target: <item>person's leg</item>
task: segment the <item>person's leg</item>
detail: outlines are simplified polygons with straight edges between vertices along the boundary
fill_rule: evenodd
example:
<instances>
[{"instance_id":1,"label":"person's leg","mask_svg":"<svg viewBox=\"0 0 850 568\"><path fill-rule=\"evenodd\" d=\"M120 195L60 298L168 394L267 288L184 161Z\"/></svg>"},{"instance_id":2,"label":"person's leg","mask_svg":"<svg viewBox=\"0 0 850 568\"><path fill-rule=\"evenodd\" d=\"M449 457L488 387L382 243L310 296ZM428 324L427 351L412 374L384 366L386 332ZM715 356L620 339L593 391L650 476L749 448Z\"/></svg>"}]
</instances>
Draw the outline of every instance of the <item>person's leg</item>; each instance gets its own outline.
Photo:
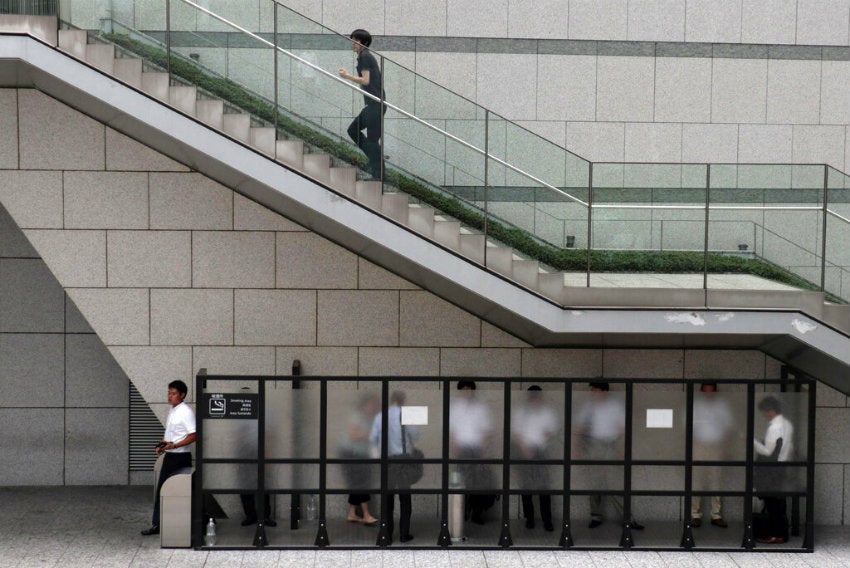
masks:
<instances>
[{"instance_id":1,"label":"person's leg","mask_svg":"<svg viewBox=\"0 0 850 568\"><path fill-rule=\"evenodd\" d=\"M362 120L361 125L365 126L366 132L366 140L364 146L361 146L368 159L368 169L370 174L377 179L381 178L382 170L381 147L382 125L380 109L380 105L376 104L371 104L366 106L361 114Z\"/></svg>"},{"instance_id":2,"label":"person's leg","mask_svg":"<svg viewBox=\"0 0 850 568\"><path fill-rule=\"evenodd\" d=\"M534 528L534 508L531 494L522 494L521 497L522 508L523 512L523 516L526 520L526 528Z\"/></svg>"},{"instance_id":3,"label":"person's leg","mask_svg":"<svg viewBox=\"0 0 850 568\"><path fill-rule=\"evenodd\" d=\"M395 493L389 493L386 495L387 503L386 507L387 513L387 519L386 517L388 539L392 540L394 529L394 511Z\"/></svg>"},{"instance_id":4,"label":"person's leg","mask_svg":"<svg viewBox=\"0 0 850 568\"><path fill-rule=\"evenodd\" d=\"M702 497L697 495L693 495L691 503L691 519L694 520L701 519L702 514L701 509L701 505Z\"/></svg>"},{"instance_id":5,"label":"person's leg","mask_svg":"<svg viewBox=\"0 0 850 568\"><path fill-rule=\"evenodd\" d=\"M602 509L602 494L592 494L589 498L590 504L591 520L595 522L600 522L603 520Z\"/></svg>"},{"instance_id":6,"label":"person's leg","mask_svg":"<svg viewBox=\"0 0 850 568\"><path fill-rule=\"evenodd\" d=\"M152 526L158 527L160 523L160 495L162 486L167 479L173 475L177 471L186 467L191 467L191 453L170 453L166 452L162 464L155 494L154 507L152 518Z\"/></svg>"},{"instance_id":7,"label":"person's leg","mask_svg":"<svg viewBox=\"0 0 850 568\"><path fill-rule=\"evenodd\" d=\"M410 493L399 493L400 515L399 528L400 526L399 537L400 541L410 540L412 536L410 532L410 528L412 513L412 497Z\"/></svg>"},{"instance_id":8,"label":"person's leg","mask_svg":"<svg viewBox=\"0 0 850 568\"><path fill-rule=\"evenodd\" d=\"M722 518L721 505L722 507L721 496L710 496L711 510L711 515L714 520Z\"/></svg>"},{"instance_id":9,"label":"person's leg","mask_svg":"<svg viewBox=\"0 0 850 568\"><path fill-rule=\"evenodd\" d=\"M546 494L539 496L541 518L543 522L545 530L549 531L553 530L552 514L551 507L551 495Z\"/></svg>"},{"instance_id":10,"label":"person's leg","mask_svg":"<svg viewBox=\"0 0 850 568\"><path fill-rule=\"evenodd\" d=\"M255 504L255 495L252 493L244 493L239 495L242 505L245 518L242 524L246 526L257 522L257 514Z\"/></svg>"}]
</instances>

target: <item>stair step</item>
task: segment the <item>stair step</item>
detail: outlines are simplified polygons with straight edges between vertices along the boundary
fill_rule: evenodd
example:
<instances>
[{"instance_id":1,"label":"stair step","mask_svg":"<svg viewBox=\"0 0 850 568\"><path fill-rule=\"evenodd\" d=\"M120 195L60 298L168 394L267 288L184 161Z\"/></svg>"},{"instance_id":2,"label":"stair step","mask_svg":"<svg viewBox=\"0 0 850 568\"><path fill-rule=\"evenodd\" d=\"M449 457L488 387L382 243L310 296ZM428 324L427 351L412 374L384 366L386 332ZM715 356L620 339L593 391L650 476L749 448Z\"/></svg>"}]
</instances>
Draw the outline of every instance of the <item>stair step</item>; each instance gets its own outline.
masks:
<instances>
[{"instance_id":1,"label":"stair step","mask_svg":"<svg viewBox=\"0 0 850 568\"><path fill-rule=\"evenodd\" d=\"M141 89L142 65L142 60L133 58L118 58L113 60L113 75L120 80L137 89Z\"/></svg>"},{"instance_id":2,"label":"stair step","mask_svg":"<svg viewBox=\"0 0 850 568\"><path fill-rule=\"evenodd\" d=\"M325 154L303 154L303 171L311 177L323 183L328 184L330 180L330 156Z\"/></svg>"},{"instance_id":3,"label":"stair step","mask_svg":"<svg viewBox=\"0 0 850 568\"><path fill-rule=\"evenodd\" d=\"M485 260L485 256L484 252L486 243L486 239L485 235L481 234L461 232L460 237L460 250L463 255L480 264L484 264Z\"/></svg>"},{"instance_id":4,"label":"stair step","mask_svg":"<svg viewBox=\"0 0 850 568\"><path fill-rule=\"evenodd\" d=\"M251 116L247 114L223 114L222 120L223 124L222 130L234 138L250 145Z\"/></svg>"},{"instance_id":5,"label":"stair step","mask_svg":"<svg viewBox=\"0 0 850 568\"><path fill-rule=\"evenodd\" d=\"M141 89L156 99L167 102L169 97L169 77L167 73L157 72L143 72L141 76Z\"/></svg>"},{"instance_id":6,"label":"stair step","mask_svg":"<svg viewBox=\"0 0 850 568\"><path fill-rule=\"evenodd\" d=\"M270 127L250 127L250 136L251 144L253 147L270 156L275 156L276 152L276 132L274 128Z\"/></svg>"},{"instance_id":7,"label":"stair step","mask_svg":"<svg viewBox=\"0 0 850 568\"><path fill-rule=\"evenodd\" d=\"M173 107L187 114L194 116L196 115L197 87L193 86L169 86L169 104Z\"/></svg>"},{"instance_id":8,"label":"stair step","mask_svg":"<svg viewBox=\"0 0 850 568\"><path fill-rule=\"evenodd\" d=\"M372 209L380 211L382 206L382 185L380 182L364 181L357 181L355 185L355 199L362 204Z\"/></svg>"},{"instance_id":9,"label":"stair step","mask_svg":"<svg viewBox=\"0 0 850 568\"><path fill-rule=\"evenodd\" d=\"M223 101L212 99L196 100L196 118L218 130L223 130Z\"/></svg>"},{"instance_id":10,"label":"stair step","mask_svg":"<svg viewBox=\"0 0 850 568\"><path fill-rule=\"evenodd\" d=\"M435 211L433 208L416 204L410 204L408 212L408 227L419 233L429 237L433 235L435 220Z\"/></svg>"},{"instance_id":11,"label":"stair step","mask_svg":"<svg viewBox=\"0 0 850 568\"><path fill-rule=\"evenodd\" d=\"M382 203L381 210L389 217L405 225L409 223L409 215L410 209L409 202L409 198L406 194L398 193L385 193L382 198Z\"/></svg>"},{"instance_id":12,"label":"stair step","mask_svg":"<svg viewBox=\"0 0 850 568\"><path fill-rule=\"evenodd\" d=\"M460 222L446 219L435 219L433 236L436 241L455 250L460 250Z\"/></svg>"},{"instance_id":13,"label":"stair step","mask_svg":"<svg viewBox=\"0 0 850 568\"><path fill-rule=\"evenodd\" d=\"M74 57L81 60L85 60L87 40L87 32L84 30L59 30L58 39L58 45L60 49L70 54Z\"/></svg>"},{"instance_id":14,"label":"stair step","mask_svg":"<svg viewBox=\"0 0 850 568\"><path fill-rule=\"evenodd\" d=\"M357 172L355 167L331 167L329 171L329 178L331 187L347 195L354 197L356 193Z\"/></svg>"},{"instance_id":15,"label":"stair step","mask_svg":"<svg viewBox=\"0 0 850 568\"><path fill-rule=\"evenodd\" d=\"M513 269L514 253L512 249L502 246L496 246L488 242L486 253L486 266L506 276L513 277Z\"/></svg>"},{"instance_id":16,"label":"stair step","mask_svg":"<svg viewBox=\"0 0 850 568\"><path fill-rule=\"evenodd\" d=\"M559 303L563 303L564 293L566 282L566 275L562 272L556 272L554 273L541 273L539 276L538 290L545 296Z\"/></svg>"},{"instance_id":17,"label":"stair step","mask_svg":"<svg viewBox=\"0 0 850 568\"><path fill-rule=\"evenodd\" d=\"M86 47L85 60L93 66L110 75L114 73L115 49L113 44L89 44L84 47Z\"/></svg>"},{"instance_id":18,"label":"stair step","mask_svg":"<svg viewBox=\"0 0 850 568\"><path fill-rule=\"evenodd\" d=\"M303 168L303 159L304 155L303 151L304 145L303 141L297 140L278 140L276 144L276 159L286 164L299 170Z\"/></svg>"},{"instance_id":19,"label":"stair step","mask_svg":"<svg viewBox=\"0 0 850 568\"><path fill-rule=\"evenodd\" d=\"M540 270L539 261L526 259L513 260L512 267L512 275L514 280L532 289L537 290L539 286Z\"/></svg>"}]
</instances>

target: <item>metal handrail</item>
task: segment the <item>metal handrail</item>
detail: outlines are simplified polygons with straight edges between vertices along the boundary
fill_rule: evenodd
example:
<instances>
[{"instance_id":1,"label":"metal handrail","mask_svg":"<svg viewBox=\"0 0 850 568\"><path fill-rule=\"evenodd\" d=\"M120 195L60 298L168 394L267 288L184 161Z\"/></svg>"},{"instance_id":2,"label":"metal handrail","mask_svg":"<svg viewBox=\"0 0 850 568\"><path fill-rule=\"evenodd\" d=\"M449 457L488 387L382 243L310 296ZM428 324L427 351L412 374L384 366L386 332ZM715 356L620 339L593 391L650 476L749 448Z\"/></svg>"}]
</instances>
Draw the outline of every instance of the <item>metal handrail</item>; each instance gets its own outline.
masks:
<instances>
[{"instance_id":1,"label":"metal handrail","mask_svg":"<svg viewBox=\"0 0 850 568\"><path fill-rule=\"evenodd\" d=\"M184 3L192 6L208 15L266 45L305 65L338 83L343 84L348 88L382 104L386 107L395 111L483 156L487 159L491 159L502 166L578 203L587 207L588 203L501 159L494 156L472 144L386 101L356 87L349 82L326 70L265 39L237 24L189 0L179 0Z\"/></svg>"}]
</instances>

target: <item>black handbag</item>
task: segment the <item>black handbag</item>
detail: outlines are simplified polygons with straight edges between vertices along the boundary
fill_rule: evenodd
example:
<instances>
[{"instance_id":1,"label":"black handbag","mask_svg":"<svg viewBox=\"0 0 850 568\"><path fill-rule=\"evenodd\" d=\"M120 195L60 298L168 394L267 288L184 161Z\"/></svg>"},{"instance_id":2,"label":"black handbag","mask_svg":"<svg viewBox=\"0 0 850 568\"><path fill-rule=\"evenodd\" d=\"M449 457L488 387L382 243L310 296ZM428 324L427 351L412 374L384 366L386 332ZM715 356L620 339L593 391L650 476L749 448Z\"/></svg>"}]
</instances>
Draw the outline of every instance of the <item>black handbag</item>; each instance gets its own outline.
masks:
<instances>
[{"instance_id":1,"label":"black handbag","mask_svg":"<svg viewBox=\"0 0 850 568\"><path fill-rule=\"evenodd\" d=\"M407 435L403 424L401 428L403 454L393 457L394 460L409 460L409 463L392 464L391 469L392 473L391 480L396 487L405 488L409 488L420 480L424 474L424 466L420 460L424 459L424 453L419 449L412 446L408 449L407 442Z\"/></svg>"}]
</instances>

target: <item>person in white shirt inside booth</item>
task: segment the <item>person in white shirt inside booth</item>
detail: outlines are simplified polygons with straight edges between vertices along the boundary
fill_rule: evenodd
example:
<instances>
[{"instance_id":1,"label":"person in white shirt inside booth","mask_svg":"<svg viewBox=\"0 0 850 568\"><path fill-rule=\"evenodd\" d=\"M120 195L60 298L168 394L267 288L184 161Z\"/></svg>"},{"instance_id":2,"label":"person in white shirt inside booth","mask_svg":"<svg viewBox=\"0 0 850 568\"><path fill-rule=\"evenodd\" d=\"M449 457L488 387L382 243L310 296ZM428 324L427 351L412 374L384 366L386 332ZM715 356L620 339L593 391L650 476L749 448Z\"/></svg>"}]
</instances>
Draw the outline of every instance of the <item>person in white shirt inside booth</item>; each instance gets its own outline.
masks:
<instances>
[{"instance_id":1,"label":"person in white shirt inside booth","mask_svg":"<svg viewBox=\"0 0 850 568\"><path fill-rule=\"evenodd\" d=\"M767 396L759 402L757 406L763 417L769 422L763 441L753 440L755 453L761 457L760 461L777 462L790 461L794 451L793 442L794 428L791 422L783 416L780 402L774 396ZM786 508L786 498L782 496L763 496L764 510L768 517L767 528L768 534L757 538L759 542L773 544L785 543L789 537L789 532ZM785 468L758 468L761 475L755 476L755 491L783 490Z\"/></svg>"},{"instance_id":2,"label":"person in white shirt inside booth","mask_svg":"<svg viewBox=\"0 0 850 568\"><path fill-rule=\"evenodd\" d=\"M729 437L734 425L734 418L728 403L725 399L716 396L717 383L702 383L700 387L701 394L694 397L693 416L693 460L710 461L724 461L728 458L727 454ZM715 466L701 466L694 469L694 488L721 489L721 469ZM728 525L722 515L721 508L722 502L719 496L709 496L711 511L711 525L726 529ZM693 496L691 510L692 527L700 527L702 522L701 496Z\"/></svg>"},{"instance_id":3,"label":"person in white shirt inside booth","mask_svg":"<svg viewBox=\"0 0 850 568\"><path fill-rule=\"evenodd\" d=\"M196 421L194 412L184 401L188 391L188 387L183 381L175 380L168 384L168 403L172 406L167 417L165 433L155 450L157 455L165 454L162 464L155 494L154 506L151 527L140 532L144 536L159 534L160 510L160 493L162 486L167 479L183 468L190 468L192 464L191 446L196 440Z\"/></svg>"},{"instance_id":4,"label":"person in white shirt inside booth","mask_svg":"<svg viewBox=\"0 0 850 568\"><path fill-rule=\"evenodd\" d=\"M512 458L526 460L547 460L547 451L550 442L560 429L560 422L557 411L546 401L540 386L532 384L527 391L527 396L523 404L519 404L514 410L511 420L511 427L513 447ZM526 528L535 528L532 490L551 489L551 483L548 465L534 464L517 466L517 470L521 473L519 481L521 487L530 491L521 495L523 514L526 520ZM551 508L551 495L539 493L540 513L545 531L554 531Z\"/></svg>"},{"instance_id":5,"label":"person in white shirt inside booth","mask_svg":"<svg viewBox=\"0 0 850 568\"><path fill-rule=\"evenodd\" d=\"M580 459L606 461L623 460L625 425L625 404L623 398L609 396L610 385L606 382L594 382L589 384L592 395L582 407L575 422L576 450ZM591 521L588 528L595 528L603 524L602 501L603 493L597 493L590 496ZM600 470L602 474L601 481L605 489L611 489L622 480L608 479L606 475L610 472L611 467L605 467ZM622 500L617 496L611 496L611 500L622 517L624 511ZM623 519L635 530L643 530L644 526L633 519Z\"/></svg>"}]
</instances>

